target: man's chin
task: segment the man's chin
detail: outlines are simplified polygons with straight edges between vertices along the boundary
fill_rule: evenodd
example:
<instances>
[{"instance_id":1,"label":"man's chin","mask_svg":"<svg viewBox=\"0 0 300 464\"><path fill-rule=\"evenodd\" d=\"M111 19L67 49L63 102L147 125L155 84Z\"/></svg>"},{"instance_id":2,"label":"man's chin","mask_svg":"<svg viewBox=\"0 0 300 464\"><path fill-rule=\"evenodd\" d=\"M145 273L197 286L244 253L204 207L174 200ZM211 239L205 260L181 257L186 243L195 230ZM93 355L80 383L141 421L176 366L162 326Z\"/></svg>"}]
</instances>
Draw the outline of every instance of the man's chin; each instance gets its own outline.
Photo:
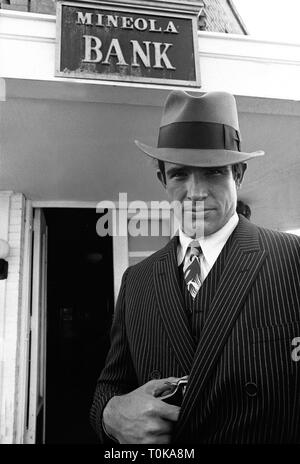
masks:
<instances>
[{"instance_id":1,"label":"man's chin","mask_svg":"<svg viewBox=\"0 0 300 464\"><path fill-rule=\"evenodd\" d=\"M203 221L193 221L192 223L188 224L184 224L184 228L183 229L186 235L193 238L197 237L198 238L204 237L205 233L206 228L207 230L207 225L205 225L205 221L201 220Z\"/></svg>"},{"instance_id":2,"label":"man's chin","mask_svg":"<svg viewBox=\"0 0 300 464\"><path fill-rule=\"evenodd\" d=\"M184 224L184 226L183 230L185 234L192 238L196 238L195 237L199 238L210 235L217 231L218 230L218 226L214 223L212 221L206 220L203 220L199 221L193 221L192 223Z\"/></svg>"}]
</instances>

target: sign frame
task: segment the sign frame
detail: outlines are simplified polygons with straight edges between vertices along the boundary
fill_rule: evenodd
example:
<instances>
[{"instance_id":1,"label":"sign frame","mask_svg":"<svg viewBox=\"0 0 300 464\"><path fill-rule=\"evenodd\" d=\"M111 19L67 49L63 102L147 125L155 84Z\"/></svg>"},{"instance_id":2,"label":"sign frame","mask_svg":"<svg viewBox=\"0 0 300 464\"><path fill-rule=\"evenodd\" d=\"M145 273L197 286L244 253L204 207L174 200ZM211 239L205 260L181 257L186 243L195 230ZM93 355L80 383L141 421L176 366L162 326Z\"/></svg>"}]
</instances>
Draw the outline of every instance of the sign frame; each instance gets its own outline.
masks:
<instances>
[{"instance_id":1,"label":"sign frame","mask_svg":"<svg viewBox=\"0 0 300 464\"><path fill-rule=\"evenodd\" d=\"M198 43L198 18L202 9L200 4L197 13L195 9L189 11L190 4L182 4L183 6L178 5L175 9L170 10L170 5L160 6L152 6L153 2L149 6L145 1L145 7L131 2L126 3L102 1L100 2L83 0L79 1L57 0L56 42L55 63L55 77L76 79L81 80L86 80L127 83L150 84L158 85L179 86L201 88L200 65ZM121 13L128 14L158 15L162 17L184 19L192 21L192 45L194 54L195 78L194 80L171 79L130 75L118 74L91 73L87 71L68 71L67 73L61 70L62 14L63 6L97 9L101 9L109 11L113 9Z\"/></svg>"}]
</instances>

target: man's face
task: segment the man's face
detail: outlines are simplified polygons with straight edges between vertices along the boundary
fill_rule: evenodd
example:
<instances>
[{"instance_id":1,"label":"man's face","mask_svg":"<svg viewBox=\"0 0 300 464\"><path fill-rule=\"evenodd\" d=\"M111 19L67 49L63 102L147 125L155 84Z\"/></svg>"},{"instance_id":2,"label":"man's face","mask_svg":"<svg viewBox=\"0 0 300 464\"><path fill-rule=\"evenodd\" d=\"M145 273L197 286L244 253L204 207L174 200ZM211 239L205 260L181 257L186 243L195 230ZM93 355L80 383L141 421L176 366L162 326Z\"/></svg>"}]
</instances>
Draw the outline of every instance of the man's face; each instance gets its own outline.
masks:
<instances>
[{"instance_id":1,"label":"man's face","mask_svg":"<svg viewBox=\"0 0 300 464\"><path fill-rule=\"evenodd\" d=\"M184 166L167 162L165 162L165 179L160 171L157 173L167 192L170 202L179 202L183 210L183 223L182 217L178 217L186 234L192 237L204 235L206 236L214 233L224 226L236 210L237 196L237 187L242 181L245 165L240 165L235 180L231 166L215 167L208 168Z\"/></svg>"}]
</instances>

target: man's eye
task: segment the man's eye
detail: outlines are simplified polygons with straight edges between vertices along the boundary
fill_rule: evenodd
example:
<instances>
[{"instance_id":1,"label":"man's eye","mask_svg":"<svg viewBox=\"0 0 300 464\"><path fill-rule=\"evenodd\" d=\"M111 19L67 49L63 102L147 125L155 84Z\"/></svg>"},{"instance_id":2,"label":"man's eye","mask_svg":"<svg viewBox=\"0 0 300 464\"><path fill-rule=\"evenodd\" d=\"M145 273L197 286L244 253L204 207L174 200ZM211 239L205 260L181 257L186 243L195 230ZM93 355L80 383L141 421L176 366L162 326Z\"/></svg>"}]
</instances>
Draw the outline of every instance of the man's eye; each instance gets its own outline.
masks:
<instances>
[{"instance_id":1,"label":"man's eye","mask_svg":"<svg viewBox=\"0 0 300 464\"><path fill-rule=\"evenodd\" d=\"M212 169L208 171L207 170L207 174L208 176L221 175L225 172L224 171L223 169Z\"/></svg>"},{"instance_id":2,"label":"man's eye","mask_svg":"<svg viewBox=\"0 0 300 464\"><path fill-rule=\"evenodd\" d=\"M186 176L186 172L184 171L177 171L173 173L169 176L172 178L182 178Z\"/></svg>"}]
</instances>

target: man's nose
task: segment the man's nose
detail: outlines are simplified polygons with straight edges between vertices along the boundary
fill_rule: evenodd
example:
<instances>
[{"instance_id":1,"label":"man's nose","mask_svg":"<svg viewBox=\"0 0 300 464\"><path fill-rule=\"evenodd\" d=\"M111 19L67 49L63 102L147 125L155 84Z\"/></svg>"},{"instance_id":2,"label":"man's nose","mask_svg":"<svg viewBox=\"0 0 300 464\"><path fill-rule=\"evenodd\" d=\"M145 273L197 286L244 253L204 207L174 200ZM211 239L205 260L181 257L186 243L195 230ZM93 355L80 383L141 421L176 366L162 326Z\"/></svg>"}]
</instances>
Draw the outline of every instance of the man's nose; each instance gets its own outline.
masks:
<instances>
[{"instance_id":1,"label":"man's nose","mask_svg":"<svg viewBox=\"0 0 300 464\"><path fill-rule=\"evenodd\" d=\"M208 195L208 189L205 181L201 179L201 180L196 176L193 175L189 180L187 189L188 199L194 201L202 201L206 199Z\"/></svg>"}]
</instances>

